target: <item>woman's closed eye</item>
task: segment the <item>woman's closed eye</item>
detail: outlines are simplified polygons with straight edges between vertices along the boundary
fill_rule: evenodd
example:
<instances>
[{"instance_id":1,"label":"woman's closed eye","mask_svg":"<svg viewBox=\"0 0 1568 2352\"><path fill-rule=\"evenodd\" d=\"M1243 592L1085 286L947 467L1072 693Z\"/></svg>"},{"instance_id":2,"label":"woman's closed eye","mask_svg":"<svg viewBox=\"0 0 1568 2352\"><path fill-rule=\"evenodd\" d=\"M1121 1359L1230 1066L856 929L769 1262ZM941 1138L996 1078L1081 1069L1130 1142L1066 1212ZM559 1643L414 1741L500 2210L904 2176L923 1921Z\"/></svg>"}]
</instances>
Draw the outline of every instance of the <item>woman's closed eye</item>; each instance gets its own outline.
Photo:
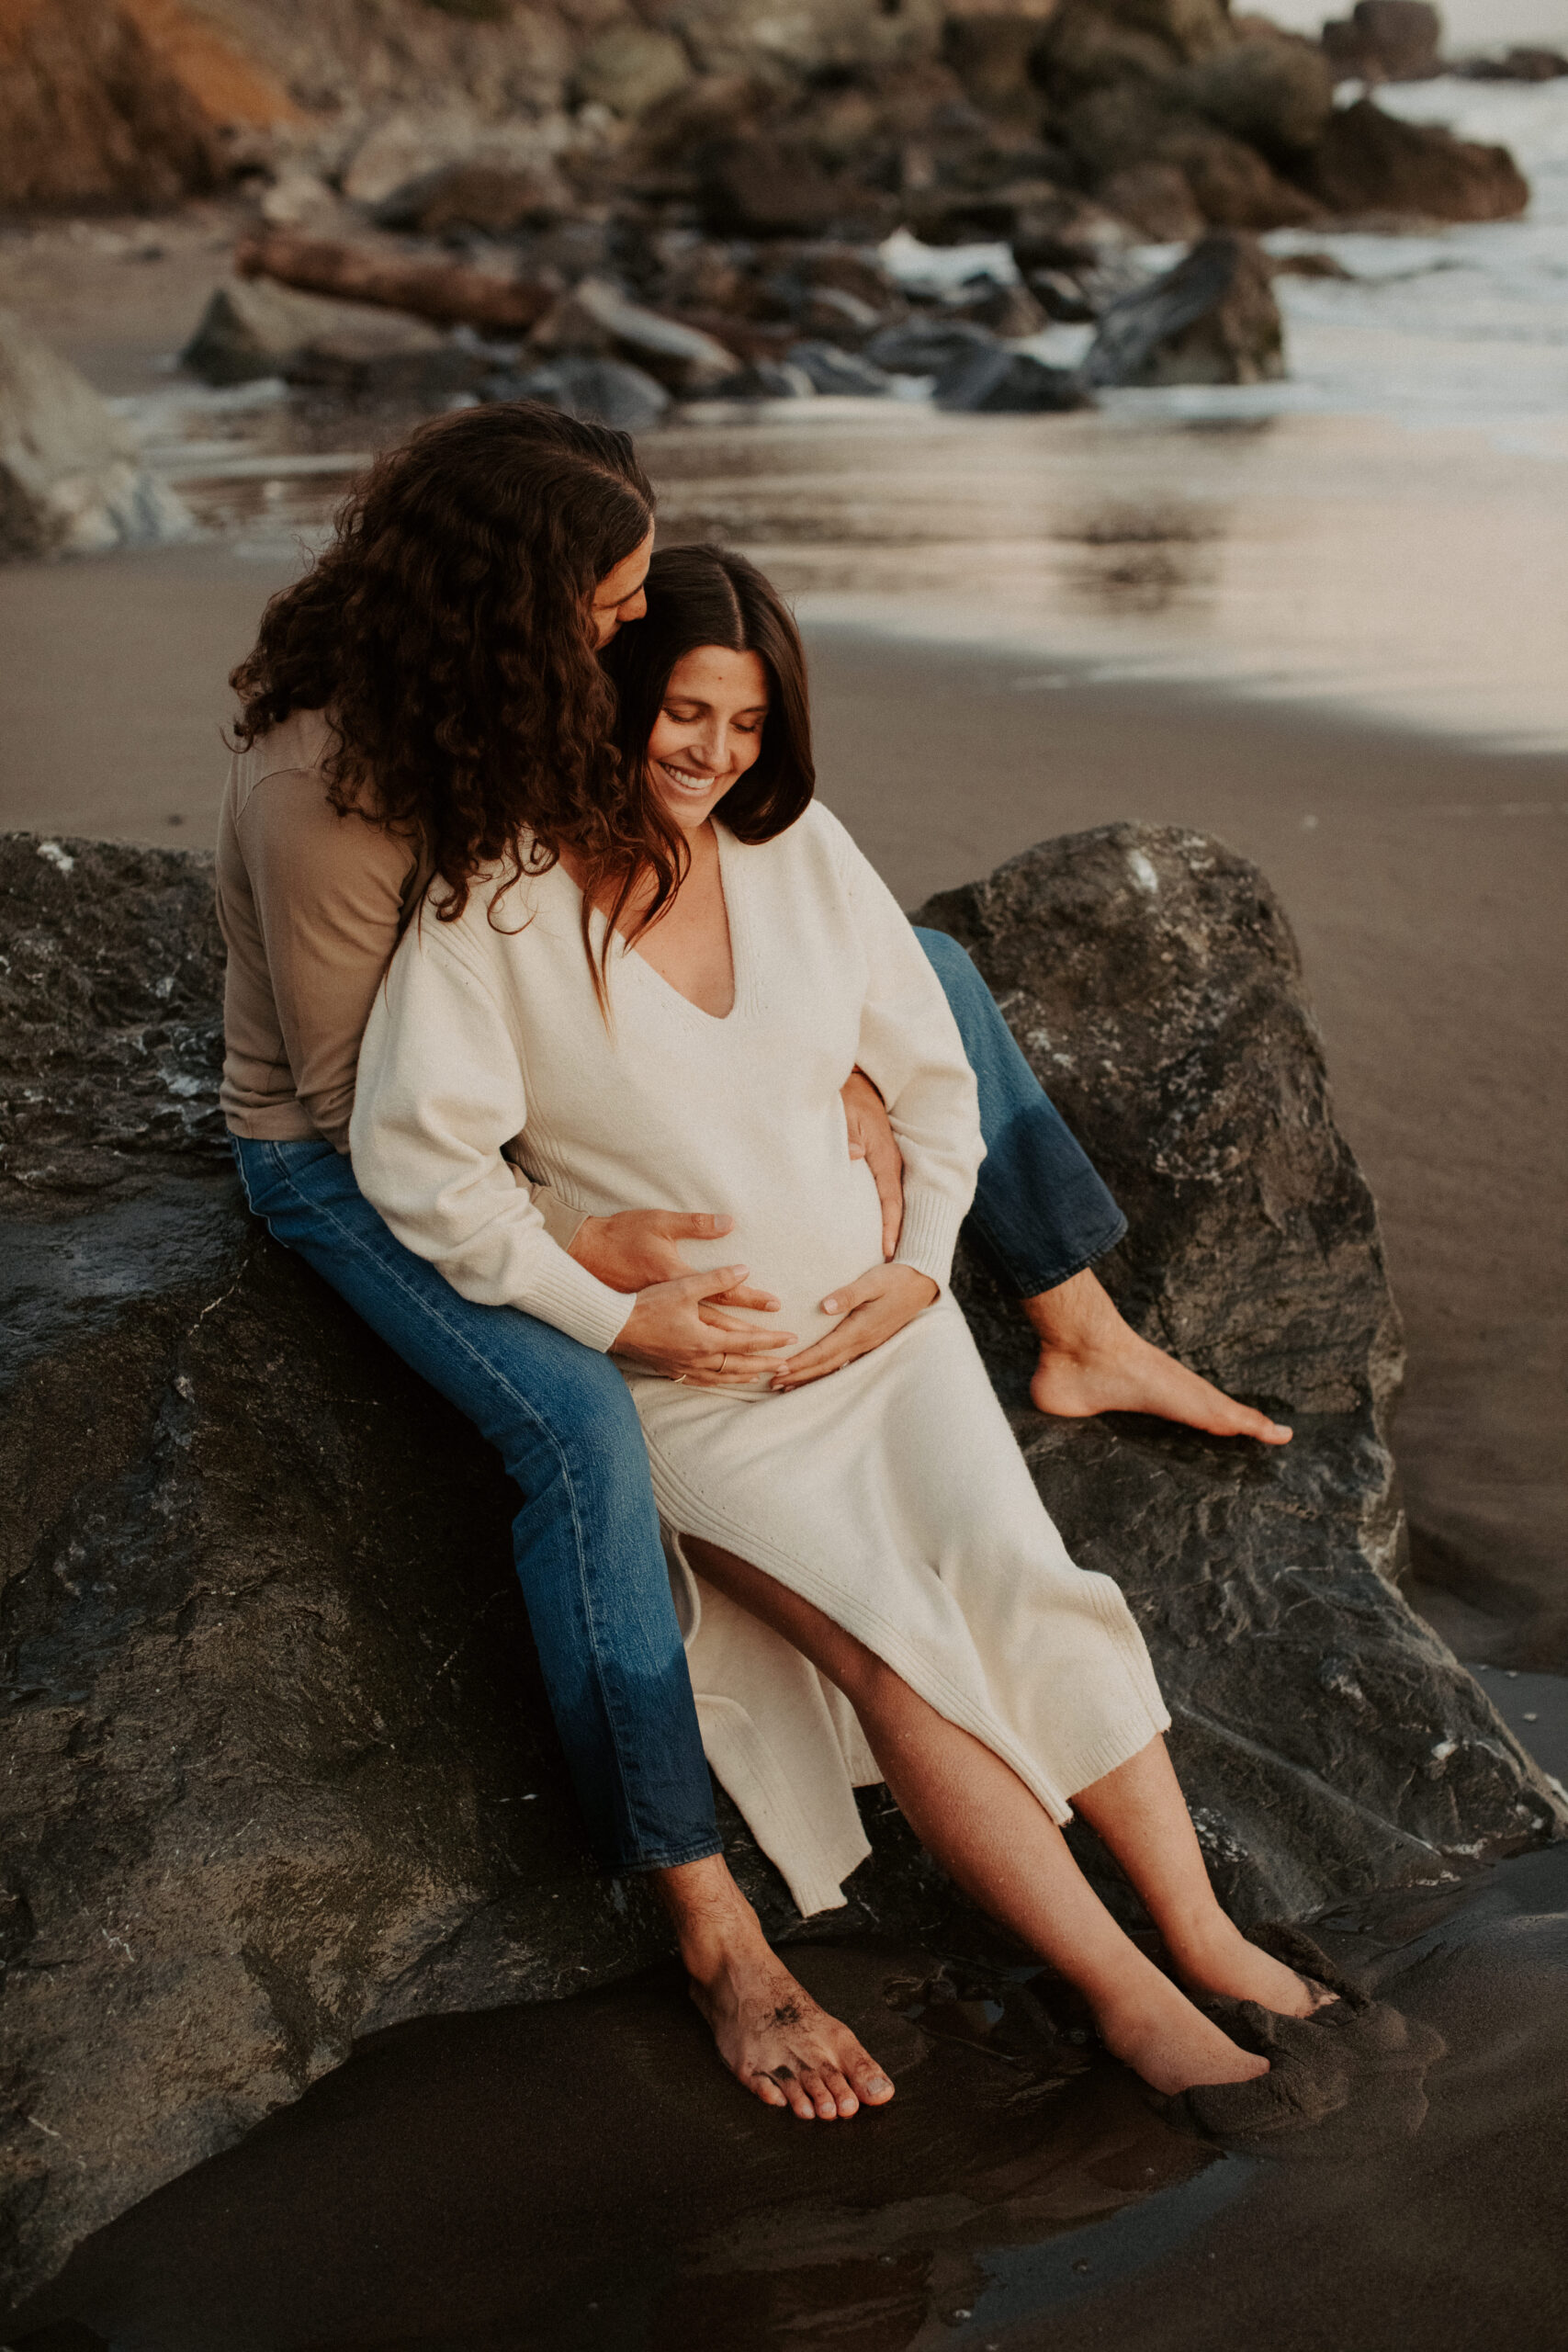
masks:
<instances>
[{"instance_id":1,"label":"woman's closed eye","mask_svg":"<svg viewBox=\"0 0 1568 2352\"><path fill-rule=\"evenodd\" d=\"M706 714L702 706L666 702L662 707L662 716L676 726L699 726ZM765 724L767 713L764 708L758 711L741 714L731 718L729 724L734 731L750 735L760 734Z\"/></svg>"}]
</instances>

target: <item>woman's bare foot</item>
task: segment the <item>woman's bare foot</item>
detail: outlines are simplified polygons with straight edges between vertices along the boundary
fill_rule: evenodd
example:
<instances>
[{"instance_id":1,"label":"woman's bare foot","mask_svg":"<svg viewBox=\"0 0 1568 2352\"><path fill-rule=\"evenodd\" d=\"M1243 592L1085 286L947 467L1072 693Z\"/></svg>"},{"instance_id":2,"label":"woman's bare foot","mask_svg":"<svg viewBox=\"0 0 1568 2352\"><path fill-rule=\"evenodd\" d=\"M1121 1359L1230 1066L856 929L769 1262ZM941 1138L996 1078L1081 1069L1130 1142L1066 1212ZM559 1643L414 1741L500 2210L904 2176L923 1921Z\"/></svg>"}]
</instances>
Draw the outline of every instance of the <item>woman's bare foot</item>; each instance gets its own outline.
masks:
<instances>
[{"instance_id":1,"label":"woman's bare foot","mask_svg":"<svg viewBox=\"0 0 1568 2352\"><path fill-rule=\"evenodd\" d=\"M1279 2014L1303 2019L1337 2001L1338 1996L1251 1943L1222 1913L1190 1936L1166 1932L1166 1942L1183 1982L1195 1994L1250 2002Z\"/></svg>"},{"instance_id":2,"label":"woman's bare foot","mask_svg":"<svg viewBox=\"0 0 1568 2352\"><path fill-rule=\"evenodd\" d=\"M714 2033L719 2054L737 2080L767 2106L790 2109L801 2120L852 2118L862 2105L883 2106L894 2098L894 2086L848 2028L829 2015L796 1981L767 1943L754 1912L739 1891L720 1857L660 1872L660 1890L675 1920L692 1996Z\"/></svg>"},{"instance_id":3,"label":"woman's bare foot","mask_svg":"<svg viewBox=\"0 0 1568 2352\"><path fill-rule=\"evenodd\" d=\"M1142 1975L1126 1995L1096 2003L1096 2020L1106 2047L1156 2091L1171 2096L1195 2087L1252 2080L1271 2071L1268 2059L1243 2050L1209 2018L1204 2017L1170 1980L1145 1961L1146 1978Z\"/></svg>"},{"instance_id":4,"label":"woman's bare foot","mask_svg":"<svg viewBox=\"0 0 1568 2352\"><path fill-rule=\"evenodd\" d=\"M1024 1312L1041 1341L1039 1361L1031 1383L1031 1399L1040 1412L1064 1418L1086 1418L1106 1411L1139 1412L1168 1419L1222 1436L1247 1436L1271 1446L1290 1442L1292 1430L1241 1404L1136 1334L1127 1325L1091 1271L1086 1269L1055 1288L1023 1301Z\"/></svg>"}]
</instances>

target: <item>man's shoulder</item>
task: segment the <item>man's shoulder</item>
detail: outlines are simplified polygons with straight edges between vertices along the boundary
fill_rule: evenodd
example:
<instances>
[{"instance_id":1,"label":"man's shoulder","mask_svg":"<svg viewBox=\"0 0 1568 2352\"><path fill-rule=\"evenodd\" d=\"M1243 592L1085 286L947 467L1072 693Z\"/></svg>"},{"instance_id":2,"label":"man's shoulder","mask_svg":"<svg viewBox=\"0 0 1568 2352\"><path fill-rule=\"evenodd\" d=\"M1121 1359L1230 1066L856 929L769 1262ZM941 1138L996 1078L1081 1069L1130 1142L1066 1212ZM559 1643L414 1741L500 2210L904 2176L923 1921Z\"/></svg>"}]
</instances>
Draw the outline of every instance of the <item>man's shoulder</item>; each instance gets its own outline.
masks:
<instances>
[{"instance_id":1,"label":"man's shoulder","mask_svg":"<svg viewBox=\"0 0 1568 2352\"><path fill-rule=\"evenodd\" d=\"M236 754L236 783L246 795L273 775L294 773L318 775L321 779L321 792L325 796L324 766L335 743L335 734L326 712L321 709L296 710Z\"/></svg>"}]
</instances>

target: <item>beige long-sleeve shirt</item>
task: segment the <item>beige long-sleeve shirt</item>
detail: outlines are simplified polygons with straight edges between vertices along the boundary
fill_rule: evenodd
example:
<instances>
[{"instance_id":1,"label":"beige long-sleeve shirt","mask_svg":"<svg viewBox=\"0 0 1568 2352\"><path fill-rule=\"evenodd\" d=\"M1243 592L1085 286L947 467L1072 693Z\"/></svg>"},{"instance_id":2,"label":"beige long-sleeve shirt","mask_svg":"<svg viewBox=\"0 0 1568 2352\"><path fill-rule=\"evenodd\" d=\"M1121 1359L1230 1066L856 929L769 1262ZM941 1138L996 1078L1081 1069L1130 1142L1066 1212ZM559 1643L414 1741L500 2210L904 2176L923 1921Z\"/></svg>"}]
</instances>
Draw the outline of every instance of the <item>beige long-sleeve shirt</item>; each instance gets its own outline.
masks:
<instances>
[{"instance_id":1,"label":"beige long-sleeve shirt","mask_svg":"<svg viewBox=\"0 0 1568 2352\"><path fill-rule=\"evenodd\" d=\"M333 739L324 712L301 710L233 757L221 806L216 866L217 910L227 950L224 1009L225 1053L220 1099L229 1130L242 1136L269 1141L322 1139L346 1154L361 1040L375 997L400 937L432 876L417 840L332 807L323 766ZM552 1241L566 1249L583 1216L540 1185L532 1193Z\"/></svg>"}]
</instances>

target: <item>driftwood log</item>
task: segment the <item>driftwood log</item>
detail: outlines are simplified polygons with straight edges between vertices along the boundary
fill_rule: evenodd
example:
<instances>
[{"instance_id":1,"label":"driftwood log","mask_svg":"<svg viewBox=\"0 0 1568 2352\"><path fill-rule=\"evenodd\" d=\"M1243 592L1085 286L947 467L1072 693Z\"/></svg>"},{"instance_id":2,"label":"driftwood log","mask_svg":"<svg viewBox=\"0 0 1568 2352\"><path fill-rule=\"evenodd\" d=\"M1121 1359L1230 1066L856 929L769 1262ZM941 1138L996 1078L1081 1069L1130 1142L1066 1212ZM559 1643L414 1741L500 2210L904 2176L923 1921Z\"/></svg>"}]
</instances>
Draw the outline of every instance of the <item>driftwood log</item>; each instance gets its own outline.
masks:
<instances>
[{"instance_id":1,"label":"driftwood log","mask_svg":"<svg viewBox=\"0 0 1568 2352\"><path fill-rule=\"evenodd\" d=\"M559 298L559 284L519 279L457 262L409 256L372 246L277 230L242 242L235 254L235 269L243 277L264 277L302 290L400 310L448 327L461 323L503 334L525 334Z\"/></svg>"}]
</instances>

